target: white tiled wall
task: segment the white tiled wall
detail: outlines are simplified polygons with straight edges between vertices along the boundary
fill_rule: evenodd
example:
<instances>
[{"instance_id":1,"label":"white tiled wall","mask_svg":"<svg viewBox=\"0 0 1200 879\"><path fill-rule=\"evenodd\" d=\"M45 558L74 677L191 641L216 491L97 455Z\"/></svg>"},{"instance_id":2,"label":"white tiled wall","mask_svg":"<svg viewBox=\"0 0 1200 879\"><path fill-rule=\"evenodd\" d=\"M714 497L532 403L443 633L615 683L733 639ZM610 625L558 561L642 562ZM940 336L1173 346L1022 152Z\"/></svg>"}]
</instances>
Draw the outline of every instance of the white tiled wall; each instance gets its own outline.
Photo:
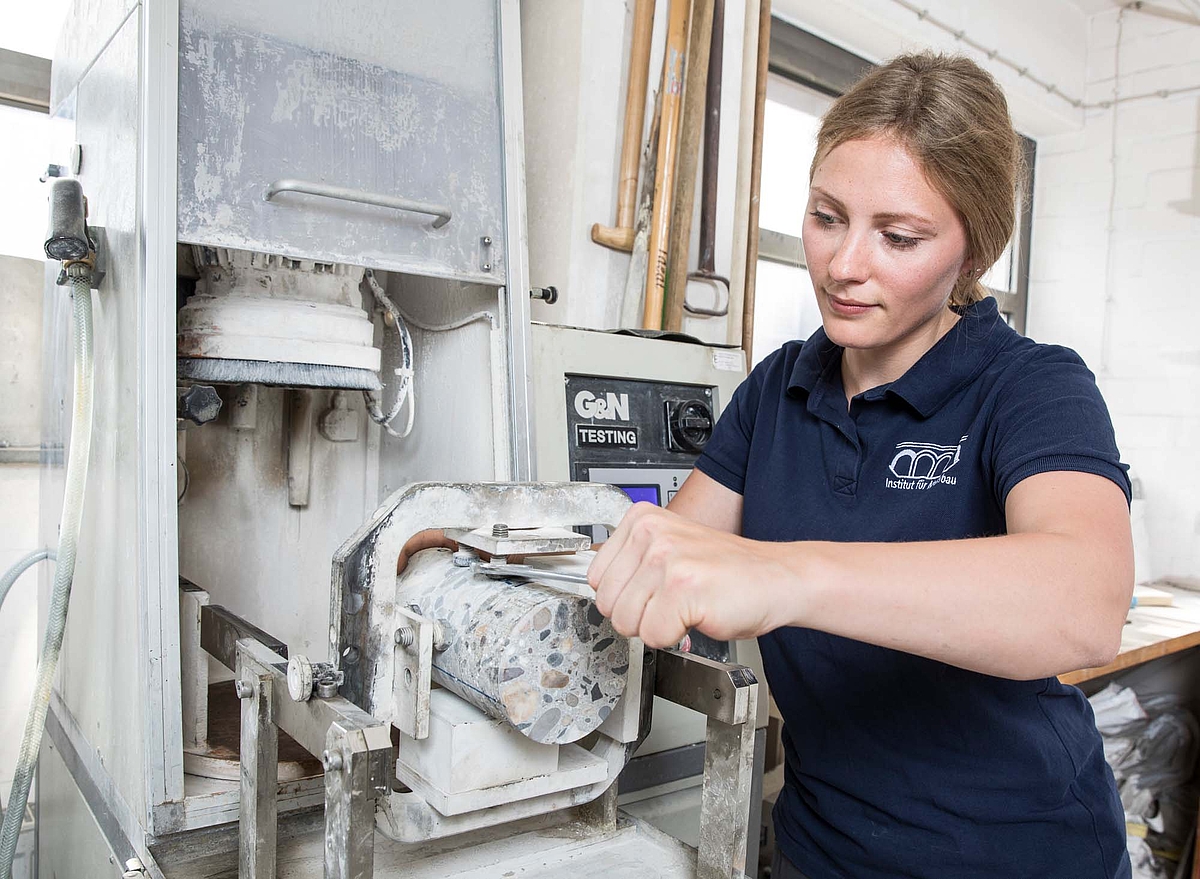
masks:
<instances>
[{"instance_id":1,"label":"white tiled wall","mask_svg":"<svg viewBox=\"0 0 1200 879\"><path fill-rule=\"evenodd\" d=\"M1112 413L1122 454L1140 476L1146 494L1152 569L1154 575L1200 575L1200 307L1196 265L1200 242L1200 92L1169 98L1154 97L1116 107L1115 150L1112 109L1088 111L1081 131L1039 140L1030 299L1029 332L1033 337L1074 347L1095 371ZM1129 12L1124 16L1117 89L1123 95L1200 85L1200 28ZM1116 12L1090 18L1086 89L1088 101L1105 101L1113 96L1117 29ZM1111 237L1108 229L1110 197L1113 202Z\"/></svg>"}]
</instances>

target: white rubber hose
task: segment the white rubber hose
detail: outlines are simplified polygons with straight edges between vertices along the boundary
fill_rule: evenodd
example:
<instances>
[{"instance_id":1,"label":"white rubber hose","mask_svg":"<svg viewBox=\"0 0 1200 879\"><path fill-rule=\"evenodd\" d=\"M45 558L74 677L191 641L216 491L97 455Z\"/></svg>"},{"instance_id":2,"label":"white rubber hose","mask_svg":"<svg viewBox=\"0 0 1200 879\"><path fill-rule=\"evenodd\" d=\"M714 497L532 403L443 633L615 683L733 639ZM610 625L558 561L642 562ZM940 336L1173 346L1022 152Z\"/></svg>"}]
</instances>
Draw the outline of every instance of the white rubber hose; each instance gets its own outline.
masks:
<instances>
[{"instance_id":1,"label":"white rubber hose","mask_svg":"<svg viewBox=\"0 0 1200 879\"><path fill-rule=\"evenodd\" d=\"M0 580L0 608L2 608L9 591L24 571L38 562L48 559L54 560L57 556L53 550L41 549L30 553L11 566Z\"/></svg>"},{"instance_id":2,"label":"white rubber hose","mask_svg":"<svg viewBox=\"0 0 1200 879\"><path fill-rule=\"evenodd\" d=\"M53 550L42 549L30 553L12 565L0 580L0 609L1 611L8 594L12 587L24 572L38 562L48 559L54 560L57 556ZM0 802L0 823L2 823L5 809Z\"/></svg>"},{"instance_id":3,"label":"white rubber hose","mask_svg":"<svg viewBox=\"0 0 1200 879\"><path fill-rule=\"evenodd\" d=\"M38 665L33 695L7 807L0 832L0 879L10 879L19 835L36 766L60 650L63 642L86 484L92 425L93 385L93 352L90 268L80 263L69 268L74 306L74 399L65 493L60 525L57 565L48 613L47 628Z\"/></svg>"}]
</instances>

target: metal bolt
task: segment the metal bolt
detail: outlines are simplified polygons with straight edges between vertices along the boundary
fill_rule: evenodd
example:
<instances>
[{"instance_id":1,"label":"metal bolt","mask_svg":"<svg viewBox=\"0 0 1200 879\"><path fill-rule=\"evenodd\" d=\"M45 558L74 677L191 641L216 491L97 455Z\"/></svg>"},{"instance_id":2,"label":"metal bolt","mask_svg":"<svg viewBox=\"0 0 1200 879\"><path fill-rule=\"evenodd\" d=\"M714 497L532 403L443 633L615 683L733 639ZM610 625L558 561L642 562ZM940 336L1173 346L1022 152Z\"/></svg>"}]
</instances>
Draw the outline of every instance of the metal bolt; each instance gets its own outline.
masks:
<instances>
[{"instance_id":1,"label":"metal bolt","mask_svg":"<svg viewBox=\"0 0 1200 879\"><path fill-rule=\"evenodd\" d=\"M338 772L342 770L344 763L342 755L340 752L325 750L322 755L322 766L327 773L334 772Z\"/></svg>"},{"instance_id":2,"label":"metal bolt","mask_svg":"<svg viewBox=\"0 0 1200 879\"><path fill-rule=\"evenodd\" d=\"M411 626L402 626L395 631L395 643L400 646L407 647L411 646L414 642L416 633Z\"/></svg>"},{"instance_id":3,"label":"metal bolt","mask_svg":"<svg viewBox=\"0 0 1200 879\"><path fill-rule=\"evenodd\" d=\"M235 684L235 691L239 699L245 700L253 697L254 693L253 687L249 683L239 680Z\"/></svg>"},{"instance_id":4,"label":"metal bolt","mask_svg":"<svg viewBox=\"0 0 1200 879\"><path fill-rule=\"evenodd\" d=\"M492 267L491 263L486 262L482 264L482 271L491 271Z\"/></svg>"},{"instance_id":5,"label":"metal bolt","mask_svg":"<svg viewBox=\"0 0 1200 879\"><path fill-rule=\"evenodd\" d=\"M492 238L489 236L483 236L481 240L484 246L491 246L492 242Z\"/></svg>"},{"instance_id":6,"label":"metal bolt","mask_svg":"<svg viewBox=\"0 0 1200 879\"><path fill-rule=\"evenodd\" d=\"M719 688L715 688L713 692L713 698L716 700L720 700L722 697L722 693Z\"/></svg>"},{"instance_id":7,"label":"metal bolt","mask_svg":"<svg viewBox=\"0 0 1200 879\"><path fill-rule=\"evenodd\" d=\"M335 680L322 680L317 683L316 688L317 696L321 698L332 698L337 695L338 685Z\"/></svg>"},{"instance_id":8,"label":"metal bolt","mask_svg":"<svg viewBox=\"0 0 1200 879\"><path fill-rule=\"evenodd\" d=\"M492 537L507 537L509 532L508 524L498 523L493 525L492 530Z\"/></svg>"}]
</instances>

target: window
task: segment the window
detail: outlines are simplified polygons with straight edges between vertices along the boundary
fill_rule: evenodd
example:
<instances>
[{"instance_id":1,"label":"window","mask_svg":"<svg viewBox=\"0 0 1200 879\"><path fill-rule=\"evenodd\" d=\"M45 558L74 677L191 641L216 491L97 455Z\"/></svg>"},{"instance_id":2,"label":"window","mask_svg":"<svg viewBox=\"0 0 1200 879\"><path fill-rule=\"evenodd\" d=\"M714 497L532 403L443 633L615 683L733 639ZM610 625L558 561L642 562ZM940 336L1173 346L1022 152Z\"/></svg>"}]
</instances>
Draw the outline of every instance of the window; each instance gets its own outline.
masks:
<instances>
[{"instance_id":1,"label":"window","mask_svg":"<svg viewBox=\"0 0 1200 879\"><path fill-rule=\"evenodd\" d=\"M805 265L800 236L808 189L808 170L813 157L820 118L834 99L873 66L871 62L777 18L772 23L764 128L759 223L760 241L756 280L753 355L755 365L789 339L808 338L821 324ZM1027 299L1035 142L1022 136L1027 171L1023 186L1024 195L1013 240L995 265L984 275L983 282L997 298L1001 312L1016 330L1024 332Z\"/></svg>"}]
</instances>

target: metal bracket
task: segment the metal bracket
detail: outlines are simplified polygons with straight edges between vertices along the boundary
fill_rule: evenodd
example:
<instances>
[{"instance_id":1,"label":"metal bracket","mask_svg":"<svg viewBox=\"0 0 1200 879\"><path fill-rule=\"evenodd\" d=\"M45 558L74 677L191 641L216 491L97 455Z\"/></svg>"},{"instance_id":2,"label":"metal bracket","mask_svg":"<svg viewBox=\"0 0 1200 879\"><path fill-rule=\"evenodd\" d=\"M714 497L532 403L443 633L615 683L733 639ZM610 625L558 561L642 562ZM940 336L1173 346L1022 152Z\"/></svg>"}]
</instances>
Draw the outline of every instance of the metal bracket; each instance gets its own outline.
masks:
<instances>
[{"instance_id":1,"label":"metal bracket","mask_svg":"<svg viewBox=\"0 0 1200 879\"><path fill-rule=\"evenodd\" d=\"M68 261L63 263L55 283L59 286L64 286L70 283L67 270L68 265L72 262L80 262L89 263L91 270L90 289L99 289L107 274L107 242L106 227L88 225L85 226L92 249L88 256L80 260Z\"/></svg>"},{"instance_id":2,"label":"metal bracket","mask_svg":"<svg viewBox=\"0 0 1200 879\"><path fill-rule=\"evenodd\" d=\"M696 655L663 650L658 652L655 695L700 712L707 716L705 754L696 878L701 879L722 879L741 874L745 867L754 771L755 725L759 684L750 668L719 663Z\"/></svg>"},{"instance_id":3,"label":"metal bracket","mask_svg":"<svg viewBox=\"0 0 1200 879\"><path fill-rule=\"evenodd\" d=\"M369 879L373 874L375 801L388 793L394 756L388 727L342 697L295 702L288 697L284 658L255 640L236 641L237 694L243 699L241 741L241 803L239 839L239 878L244 879L274 879L277 847L277 757L278 729L284 730L310 753L321 756L326 772L325 798L326 838L324 876L328 879Z\"/></svg>"},{"instance_id":4,"label":"metal bracket","mask_svg":"<svg viewBox=\"0 0 1200 879\"><path fill-rule=\"evenodd\" d=\"M393 693L395 698L393 722L396 727L414 739L425 739L429 733L430 698L432 661L436 623L404 607L397 607L395 611L400 625L395 634Z\"/></svg>"},{"instance_id":5,"label":"metal bracket","mask_svg":"<svg viewBox=\"0 0 1200 879\"><path fill-rule=\"evenodd\" d=\"M591 542L589 537L565 528L543 527L518 528L505 525L495 525L472 530L444 528L444 536L464 546L486 552L495 557L505 557L515 555L532 555L569 552L575 552L590 548Z\"/></svg>"},{"instance_id":6,"label":"metal bracket","mask_svg":"<svg viewBox=\"0 0 1200 879\"><path fill-rule=\"evenodd\" d=\"M284 730L311 754L321 757L326 771L325 797L326 837L324 876L328 879L370 879L373 873L375 800L387 795L394 772L394 757L389 726L340 696L293 701L288 693L286 645L218 605L200 606L200 643L203 649L236 672L236 688L242 702L239 843L239 879L274 879L276 874L278 770L278 730ZM428 638L432 647L432 624Z\"/></svg>"}]
</instances>

